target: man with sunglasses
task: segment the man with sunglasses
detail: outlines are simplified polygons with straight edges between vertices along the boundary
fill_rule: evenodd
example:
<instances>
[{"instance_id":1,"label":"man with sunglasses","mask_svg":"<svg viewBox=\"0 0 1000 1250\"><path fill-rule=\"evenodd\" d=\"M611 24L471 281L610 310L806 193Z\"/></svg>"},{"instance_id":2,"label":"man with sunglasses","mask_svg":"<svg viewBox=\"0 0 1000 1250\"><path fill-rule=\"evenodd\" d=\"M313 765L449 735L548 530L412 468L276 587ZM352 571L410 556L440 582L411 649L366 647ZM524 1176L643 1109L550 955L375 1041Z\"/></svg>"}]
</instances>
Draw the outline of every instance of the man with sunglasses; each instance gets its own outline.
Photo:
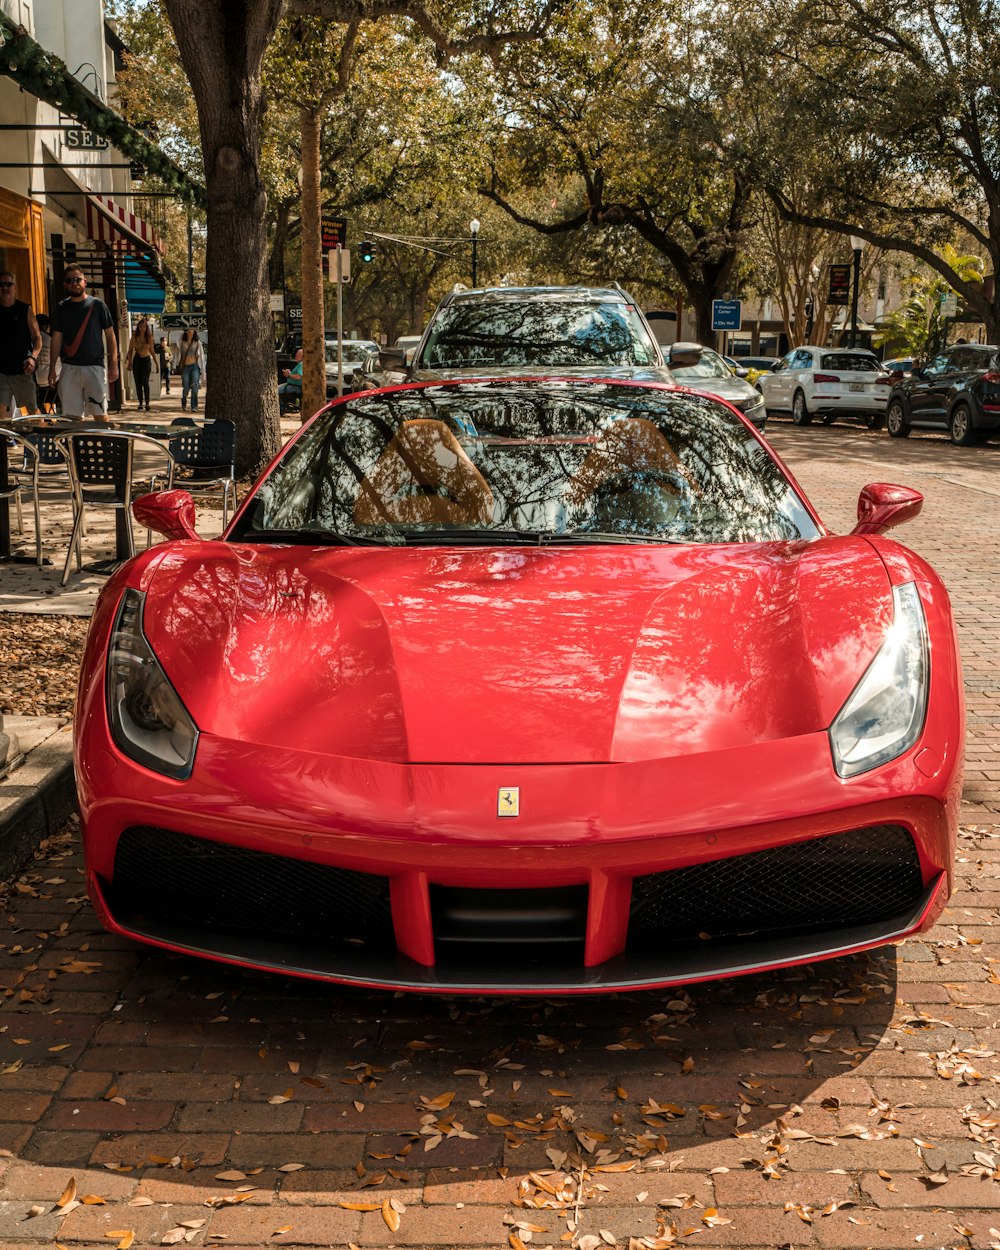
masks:
<instances>
[{"instance_id":1,"label":"man with sunglasses","mask_svg":"<svg viewBox=\"0 0 1000 1250\"><path fill-rule=\"evenodd\" d=\"M35 315L28 304L16 298L16 279L10 271L0 271L0 419L6 419L14 409L26 408L31 414L37 411L35 373L37 358L42 346L42 340Z\"/></svg>"},{"instance_id":2,"label":"man with sunglasses","mask_svg":"<svg viewBox=\"0 0 1000 1250\"><path fill-rule=\"evenodd\" d=\"M87 295L85 274L78 264L67 265L63 281L68 296L57 305L52 321L52 339L50 353L49 386L56 384L56 361L61 359L62 369L59 378L59 394L62 414L69 416L93 416L98 424L108 424L108 387L119 377L117 344L112 316L103 301Z\"/></svg>"}]
</instances>

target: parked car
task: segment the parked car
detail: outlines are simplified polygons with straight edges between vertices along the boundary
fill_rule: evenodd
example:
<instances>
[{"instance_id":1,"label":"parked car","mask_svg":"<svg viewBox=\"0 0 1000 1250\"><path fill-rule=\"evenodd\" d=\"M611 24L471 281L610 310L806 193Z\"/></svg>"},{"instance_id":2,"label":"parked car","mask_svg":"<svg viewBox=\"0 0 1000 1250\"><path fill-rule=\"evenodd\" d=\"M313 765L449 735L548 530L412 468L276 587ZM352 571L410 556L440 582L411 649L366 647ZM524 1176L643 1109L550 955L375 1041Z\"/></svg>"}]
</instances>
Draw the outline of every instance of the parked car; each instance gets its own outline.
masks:
<instances>
[{"instance_id":1,"label":"parked car","mask_svg":"<svg viewBox=\"0 0 1000 1250\"><path fill-rule=\"evenodd\" d=\"M1000 349L995 345L961 344L952 347L935 357L926 365L901 378L894 377L886 414L886 428L892 437L907 437L913 428L946 428L953 443L966 446L988 438L1000 428Z\"/></svg>"},{"instance_id":2,"label":"parked car","mask_svg":"<svg viewBox=\"0 0 1000 1250\"><path fill-rule=\"evenodd\" d=\"M715 395L730 403L740 411L761 431L766 427L767 411L763 397L749 382L736 375L723 357L711 349L697 344L674 343L669 350L668 365L671 375L679 384L691 389ZM691 353L694 362L685 365L686 353Z\"/></svg>"},{"instance_id":3,"label":"parked car","mask_svg":"<svg viewBox=\"0 0 1000 1250\"><path fill-rule=\"evenodd\" d=\"M769 412L790 411L794 424L807 425L818 415L828 425L839 416L860 417L874 428L880 428L883 422L891 379L873 353L863 349L836 349L807 345L792 350L769 372L758 377L755 384L763 396Z\"/></svg>"},{"instance_id":4,"label":"parked car","mask_svg":"<svg viewBox=\"0 0 1000 1250\"><path fill-rule=\"evenodd\" d=\"M636 301L620 288L563 287L457 289L448 294L433 312L420 346L405 371L406 381L519 374L588 374L594 376L670 381L659 346ZM398 368L404 356L396 348L380 353L382 369Z\"/></svg>"},{"instance_id":5,"label":"parked car","mask_svg":"<svg viewBox=\"0 0 1000 1250\"><path fill-rule=\"evenodd\" d=\"M142 497L133 507L138 521L175 542L146 549L109 578L95 607L82 666L73 739L88 887L99 917L112 932L172 951L308 977L421 991L522 994L631 990L803 964L888 943L932 926L949 896L961 784L962 682L947 591L922 558L880 535L920 510L918 492L880 483L863 488L852 534L832 536L763 438L718 399L652 383L562 378L447 382L356 394L324 408L282 451L219 539L197 539L192 498L179 489Z\"/></svg>"},{"instance_id":6,"label":"parked car","mask_svg":"<svg viewBox=\"0 0 1000 1250\"><path fill-rule=\"evenodd\" d=\"M907 373L912 372L917 363L916 358L912 357L906 357L902 358L894 358L882 361L882 366L888 373Z\"/></svg>"},{"instance_id":7,"label":"parked car","mask_svg":"<svg viewBox=\"0 0 1000 1250\"><path fill-rule=\"evenodd\" d=\"M408 335L398 337L386 355L387 360L391 357L392 368L383 366L381 350L368 356L363 364L357 389L371 389L400 384L406 380L407 370L413 359L413 355L421 341L423 335Z\"/></svg>"},{"instance_id":8,"label":"parked car","mask_svg":"<svg viewBox=\"0 0 1000 1250\"><path fill-rule=\"evenodd\" d=\"M378 353L378 344L370 340L351 339L342 341L342 363L345 393L361 389L361 370L366 360L374 353ZM327 397L331 398L337 394L338 365L337 340L328 338L325 342L325 365Z\"/></svg>"},{"instance_id":9,"label":"parked car","mask_svg":"<svg viewBox=\"0 0 1000 1250\"><path fill-rule=\"evenodd\" d=\"M767 372L773 369L775 365L780 363L781 358L777 357L773 357L758 356L756 357L739 357L735 358L737 363L748 370L754 370L760 372Z\"/></svg>"}]
</instances>

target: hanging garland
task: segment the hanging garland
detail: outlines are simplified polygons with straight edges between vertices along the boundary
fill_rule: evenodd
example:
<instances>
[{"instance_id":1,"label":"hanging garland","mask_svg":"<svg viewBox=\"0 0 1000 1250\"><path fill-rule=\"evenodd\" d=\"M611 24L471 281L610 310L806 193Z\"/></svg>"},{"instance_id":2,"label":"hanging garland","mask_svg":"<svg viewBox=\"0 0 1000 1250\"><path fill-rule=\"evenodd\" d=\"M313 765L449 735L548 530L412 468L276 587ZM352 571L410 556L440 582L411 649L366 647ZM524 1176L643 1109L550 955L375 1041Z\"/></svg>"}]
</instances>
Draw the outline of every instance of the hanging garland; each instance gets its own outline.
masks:
<instances>
[{"instance_id":1,"label":"hanging garland","mask_svg":"<svg viewBox=\"0 0 1000 1250\"><path fill-rule=\"evenodd\" d=\"M205 189L195 182L154 144L109 108L72 75L63 61L40 46L22 26L16 26L0 11L0 72L7 74L33 95L74 118L96 134L104 137L130 160L142 165L147 172L156 174L182 201L201 207L206 205Z\"/></svg>"}]
</instances>

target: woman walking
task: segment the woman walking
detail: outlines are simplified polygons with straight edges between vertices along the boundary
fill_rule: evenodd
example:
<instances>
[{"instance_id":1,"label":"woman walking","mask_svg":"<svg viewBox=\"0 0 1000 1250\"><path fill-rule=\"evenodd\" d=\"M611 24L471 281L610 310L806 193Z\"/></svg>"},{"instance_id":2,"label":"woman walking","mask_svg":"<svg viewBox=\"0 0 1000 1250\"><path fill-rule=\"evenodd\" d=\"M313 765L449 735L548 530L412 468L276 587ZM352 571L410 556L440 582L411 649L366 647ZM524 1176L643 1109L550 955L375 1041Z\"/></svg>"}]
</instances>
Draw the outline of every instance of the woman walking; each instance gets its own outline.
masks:
<instances>
[{"instance_id":1,"label":"woman walking","mask_svg":"<svg viewBox=\"0 0 1000 1250\"><path fill-rule=\"evenodd\" d=\"M187 410L188 398L190 394L191 412L198 411L198 394L202 375L205 365L204 351L196 330L188 329L183 332L179 347L179 362L182 380L182 412Z\"/></svg>"},{"instance_id":2,"label":"woman walking","mask_svg":"<svg viewBox=\"0 0 1000 1250\"><path fill-rule=\"evenodd\" d=\"M155 353L155 345L151 327L145 314L140 319L131 339L126 363L132 370L139 410L150 411L150 390L149 383L152 369L157 367Z\"/></svg>"}]
</instances>

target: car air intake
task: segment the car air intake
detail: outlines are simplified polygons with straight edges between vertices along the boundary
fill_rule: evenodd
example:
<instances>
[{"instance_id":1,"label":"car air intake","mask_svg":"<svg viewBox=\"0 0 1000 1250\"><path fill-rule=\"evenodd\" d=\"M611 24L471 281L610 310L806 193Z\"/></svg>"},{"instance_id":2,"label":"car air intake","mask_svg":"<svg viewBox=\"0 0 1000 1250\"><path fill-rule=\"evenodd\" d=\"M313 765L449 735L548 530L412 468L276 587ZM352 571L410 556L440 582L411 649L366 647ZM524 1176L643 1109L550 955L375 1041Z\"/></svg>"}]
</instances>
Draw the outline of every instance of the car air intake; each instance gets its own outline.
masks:
<instances>
[{"instance_id":1,"label":"car air intake","mask_svg":"<svg viewBox=\"0 0 1000 1250\"><path fill-rule=\"evenodd\" d=\"M629 950L639 950L665 942L744 937L813 932L873 922L900 913L915 903L923 890L918 857L910 834L901 827L884 825L863 828L743 855L637 877L633 883L628 942Z\"/></svg>"},{"instance_id":2,"label":"car air intake","mask_svg":"<svg viewBox=\"0 0 1000 1250\"><path fill-rule=\"evenodd\" d=\"M387 878L239 847L154 827L135 827L124 830L117 845L113 879L106 891L113 918L127 927L141 929L143 921L162 922L174 928L216 934L252 933L263 938L316 941L357 940L392 944L392 927Z\"/></svg>"},{"instance_id":3,"label":"car air intake","mask_svg":"<svg viewBox=\"0 0 1000 1250\"><path fill-rule=\"evenodd\" d=\"M488 959L496 951L509 961L513 947L517 948L526 962L564 958L579 962L582 958L586 927L588 889L585 885L553 888L499 889L459 888L430 885L430 895L436 959L439 965L450 958L475 957Z\"/></svg>"}]
</instances>

